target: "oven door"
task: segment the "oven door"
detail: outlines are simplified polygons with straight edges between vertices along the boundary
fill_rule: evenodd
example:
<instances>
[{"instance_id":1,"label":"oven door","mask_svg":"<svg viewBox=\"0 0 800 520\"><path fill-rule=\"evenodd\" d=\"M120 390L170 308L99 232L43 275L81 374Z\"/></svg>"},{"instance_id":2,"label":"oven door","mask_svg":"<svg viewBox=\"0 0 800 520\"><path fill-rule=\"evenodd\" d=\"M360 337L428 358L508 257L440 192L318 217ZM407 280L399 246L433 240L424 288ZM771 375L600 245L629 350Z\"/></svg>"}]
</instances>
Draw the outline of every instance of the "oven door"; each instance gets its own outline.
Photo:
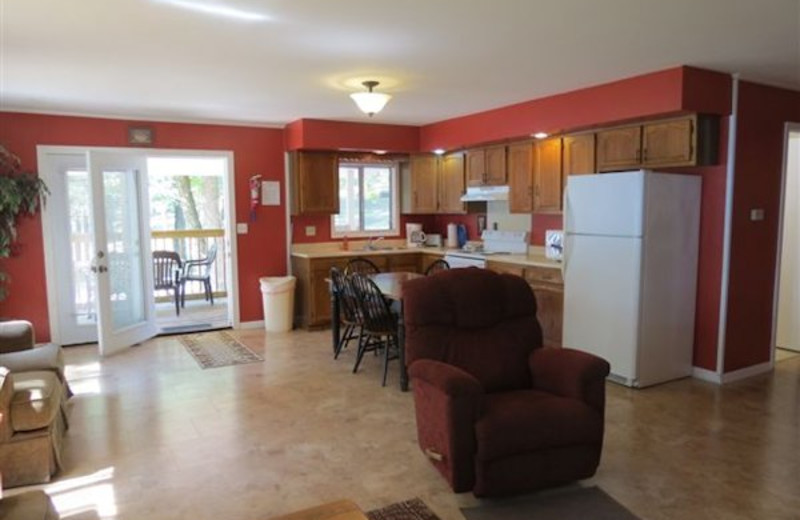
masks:
<instances>
[{"instance_id":1,"label":"oven door","mask_svg":"<svg viewBox=\"0 0 800 520\"><path fill-rule=\"evenodd\" d=\"M450 268L460 268L473 267L486 268L486 259L472 256L465 256L454 254L448 254L444 256L444 260L449 264Z\"/></svg>"}]
</instances>

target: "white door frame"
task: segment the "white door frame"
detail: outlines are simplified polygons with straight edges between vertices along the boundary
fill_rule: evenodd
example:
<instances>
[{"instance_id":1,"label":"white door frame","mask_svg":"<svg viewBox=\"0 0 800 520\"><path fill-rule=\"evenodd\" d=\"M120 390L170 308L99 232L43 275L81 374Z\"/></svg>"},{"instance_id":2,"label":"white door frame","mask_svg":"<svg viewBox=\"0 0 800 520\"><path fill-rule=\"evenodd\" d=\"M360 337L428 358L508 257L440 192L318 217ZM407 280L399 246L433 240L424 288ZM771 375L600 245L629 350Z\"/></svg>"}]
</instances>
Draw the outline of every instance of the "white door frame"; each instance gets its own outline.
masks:
<instances>
[{"instance_id":1,"label":"white door frame","mask_svg":"<svg viewBox=\"0 0 800 520\"><path fill-rule=\"evenodd\" d=\"M789 138L791 133L800 133L800 122L786 122L784 130L784 154L782 164L780 196L778 223L777 245L774 286L773 288L772 327L770 345L771 352L769 365L774 366L776 352L780 283L781 264L783 243L784 217L784 212L786 200L786 187L789 163Z\"/></svg>"},{"instance_id":2,"label":"white door frame","mask_svg":"<svg viewBox=\"0 0 800 520\"><path fill-rule=\"evenodd\" d=\"M146 149L139 149L122 147L71 146L49 145L37 145L37 164L41 165L48 164L47 156L51 154L68 154L86 156L87 152L94 150L100 151L163 157L213 157L226 159L226 171L223 182L227 200L225 231L226 249L228 253L227 270L226 276L230 282L228 289L228 316L233 328L241 328L238 275L238 255L236 225L235 176L234 152L226 150ZM45 270L49 320L51 333L51 340L56 343L61 343L61 334L58 318L60 310L57 295L57 285L55 279L55 254L50 249L54 232L54 217L45 204L42 210L42 221L45 263ZM40 168L39 174L46 184L55 172Z\"/></svg>"}]
</instances>

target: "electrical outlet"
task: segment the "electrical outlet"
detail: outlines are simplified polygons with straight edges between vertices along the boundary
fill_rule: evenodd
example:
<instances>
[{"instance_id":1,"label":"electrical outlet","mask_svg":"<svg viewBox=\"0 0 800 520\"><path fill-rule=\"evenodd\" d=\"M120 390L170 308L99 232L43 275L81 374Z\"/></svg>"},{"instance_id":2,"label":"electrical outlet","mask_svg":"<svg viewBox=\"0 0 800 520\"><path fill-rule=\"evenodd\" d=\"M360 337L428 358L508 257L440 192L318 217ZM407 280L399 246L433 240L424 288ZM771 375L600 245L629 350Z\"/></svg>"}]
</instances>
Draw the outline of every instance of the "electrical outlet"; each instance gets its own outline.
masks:
<instances>
[{"instance_id":1,"label":"electrical outlet","mask_svg":"<svg viewBox=\"0 0 800 520\"><path fill-rule=\"evenodd\" d=\"M751 209L750 212L750 220L753 221L763 221L765 217L765 210L763 209L758 208L756 209Z\"/></svg>"},{"instance_id":2,"label":"electrical outlet","mask_svg":"<svg viewBox=\"0 0 800 520\"><path fill-rule=\"evenodd\" d=\"M236 227L237 234L247 234L248 232L248 224L246 223L238 223L237 222Z\"/></svg>"},{"instance_id":3,"label":"electrical outlet","mask_svg":"<svg viewBox=\"0 0 800 520\"><path fill-rule=\"evenodd\" d=\"M316 227L314 226L306 226L305 228L305 232L306 236L316 236Z\"/></svg>"}]
</instances>

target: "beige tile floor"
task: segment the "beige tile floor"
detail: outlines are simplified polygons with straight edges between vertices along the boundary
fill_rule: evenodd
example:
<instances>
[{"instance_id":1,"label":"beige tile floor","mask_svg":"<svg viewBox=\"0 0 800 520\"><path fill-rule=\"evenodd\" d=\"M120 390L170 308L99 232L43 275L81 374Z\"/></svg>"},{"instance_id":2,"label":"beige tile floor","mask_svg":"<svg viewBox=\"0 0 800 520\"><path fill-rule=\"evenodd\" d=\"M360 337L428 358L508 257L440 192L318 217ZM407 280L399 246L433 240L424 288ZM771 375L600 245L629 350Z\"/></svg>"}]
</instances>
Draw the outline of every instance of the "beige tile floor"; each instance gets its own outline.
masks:
<instances>
[{"instance_id":1,"label":"beige tile floor","mask_svg":"<svg viewBox=\"0 0 800 520\"><path fill-rule=\"evenodd\" d=\"M261 331L235 331L234 335L267 359L262 363L202 371L174 337L154 340L112 358L100 360L91 346L67 348L68 374L77 394L70 404L71 427L65 443L65 471L46 487L65 518L186 519L258 520L347 496L367 510L418 495L444 520L462 520L458 507L476 505L470 494L454 495L416 447L412 395L399 392L394 370L387 388L380 388L380 362L369 356L358 375L352 375L353 350L333 361L327 331L267 335ZM800 357L779 362L774 373L721 387L689 379L638 391L608 384L607 439L598 476L583 484L599 486L644 519L796 519L800 517Z\"/></svg>"}]
</instances>

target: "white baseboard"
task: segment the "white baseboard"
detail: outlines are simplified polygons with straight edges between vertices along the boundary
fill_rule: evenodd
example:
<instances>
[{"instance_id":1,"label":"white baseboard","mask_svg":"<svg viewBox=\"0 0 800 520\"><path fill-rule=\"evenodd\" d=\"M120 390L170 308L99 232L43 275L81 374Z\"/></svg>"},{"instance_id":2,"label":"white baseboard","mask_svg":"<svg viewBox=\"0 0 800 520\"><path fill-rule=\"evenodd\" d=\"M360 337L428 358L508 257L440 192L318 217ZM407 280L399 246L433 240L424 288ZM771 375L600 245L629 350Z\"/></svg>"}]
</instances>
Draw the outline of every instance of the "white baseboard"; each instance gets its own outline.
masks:
<instances>
[{"instance_id":1,"label":"white baseboard","mask_svg":"<svg viewBox=\"0 0 800 520\"><path fill-rule=\"evenodd\" d=\"M722 382L720 375L714 371L698 367L693 367L692 373L692 377L698 379L709 382L717 384L721 384Z\"/></svg>"},{"instance_id":2,"label":"white baseboard","mask_svg":"<svg viewBox=\"0 0 800 520\"><path fill-rule=\"evenodd\" d=\"M705 381L717 384L725 384L755 376L771 371L774 366L772 362L767 362L756 365L754 365L720 375L717 372L698 367L693 367L692 377Z\"/></svg>"},{"instance_id":3,"label":"white baseboard","mask_svg":"<svg viewBox=\"0 0 800 520\"><path fill-rule=\"evenodd\" d=\"M264 320L259 320L257 321L240 322L238 328L241 329L256 329L264 327Z\"/></svg>"},{"instance_id":4,"label":"white baseboard","mask_svg":"<svg viewBox=\"0 0 800 520\"><path fill-rule=\"evenodd\" d=\"M723 374L722 379L722 384L733 382L772 371L774 366L772 362L768 361L757 365L754 365L730 372Z\"/></svg>"}]
</instances>

